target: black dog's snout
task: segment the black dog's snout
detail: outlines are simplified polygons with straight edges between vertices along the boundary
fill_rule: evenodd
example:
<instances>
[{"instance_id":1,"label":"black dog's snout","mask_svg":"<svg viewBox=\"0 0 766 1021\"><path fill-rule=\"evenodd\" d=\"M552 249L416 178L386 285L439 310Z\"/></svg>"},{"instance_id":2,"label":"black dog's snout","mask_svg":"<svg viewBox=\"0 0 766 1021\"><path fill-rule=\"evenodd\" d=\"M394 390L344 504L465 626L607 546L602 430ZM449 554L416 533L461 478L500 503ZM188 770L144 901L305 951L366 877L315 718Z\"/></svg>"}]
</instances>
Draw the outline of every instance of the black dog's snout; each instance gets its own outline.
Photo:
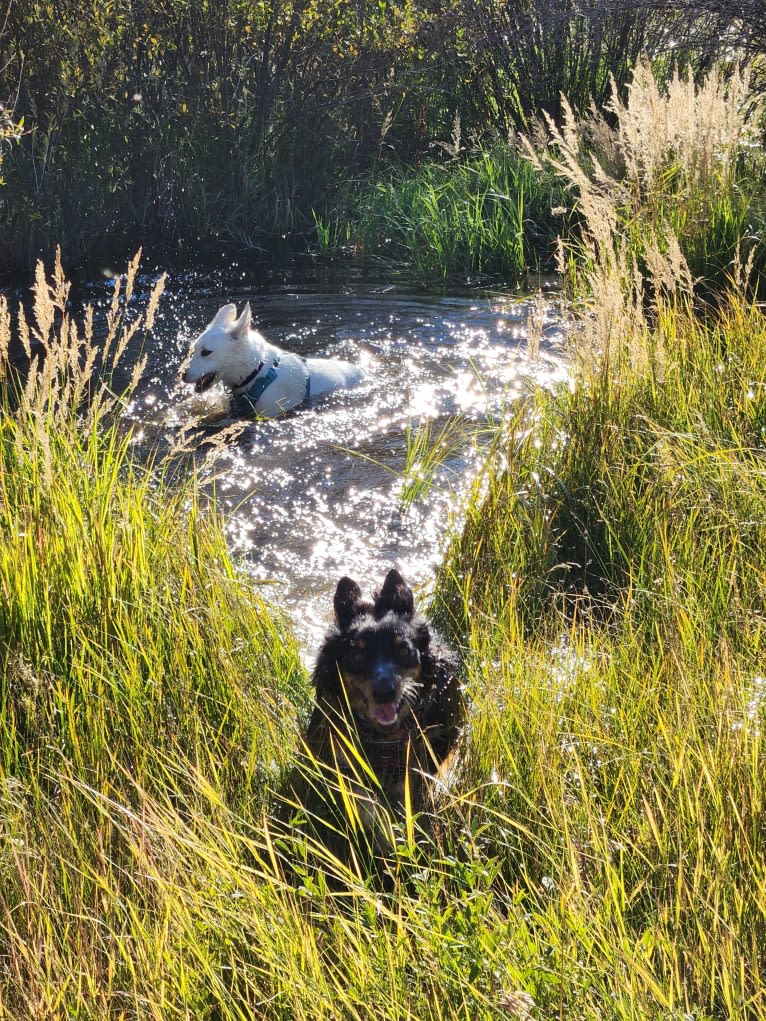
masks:
<instances>
[{"instance_id":1,"label":"black dog's snout","mask_svg":"<svg viewBox=\"0 0 766 1021\"><path fill-rule=\"evenodd\" d=\"M392 701L396 695L398 690L399 680L397 673L393 666L389 663L379 663L375 669L372 680L372 693L375 701L381 703L387 703Z\"/></svg>"}]
</instances>

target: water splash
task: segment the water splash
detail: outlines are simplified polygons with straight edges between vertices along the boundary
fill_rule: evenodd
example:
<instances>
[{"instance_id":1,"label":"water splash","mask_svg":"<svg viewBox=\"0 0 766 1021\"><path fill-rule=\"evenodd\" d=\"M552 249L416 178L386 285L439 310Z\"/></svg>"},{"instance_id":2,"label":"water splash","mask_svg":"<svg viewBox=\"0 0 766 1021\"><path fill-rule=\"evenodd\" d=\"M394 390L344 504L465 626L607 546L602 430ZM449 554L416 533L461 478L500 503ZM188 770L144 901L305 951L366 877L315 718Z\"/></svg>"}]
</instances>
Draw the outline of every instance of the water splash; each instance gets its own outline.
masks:
<instances>
[{"instance_id":1,"label":"water splash","mask_svg":"<svg viewBox=\"0 0 766 1021\"><path fill-rule=\"evenodd\" d=\"M297 290L258 296L196 286L188 280L157 325L146 382L135 396L132 411L145 443L182 427L201 407L177 379L188 344L225 300L251 300L257 327L275 343L303 355L350 358L365 365L364 383L352 391L338 393L276 421L251 422L227 447L215 467L217 504L226 512L231 546L257 580L270 583L269 598L288 610L308 656L317 647L329 619L335 584L343 573L358 579L368 590L379 584L388 568L395 563L415 586L428 582L442 555L447 531L482 457L476 435L501 417L505 406L535 386L551 386L566 379L562 323L553 305L547 306L532 358L526 347L526 326L539 301L502 293L480 298L413 296L390 293L319 294ZM420 498L406 505L399 499L412 431L428 422L435 434L458 416L465 425L465 444L453 444ZM219 428L213 421L226 411L225 394L214 394L207 430Z\"/></svg>"}]
</instances>

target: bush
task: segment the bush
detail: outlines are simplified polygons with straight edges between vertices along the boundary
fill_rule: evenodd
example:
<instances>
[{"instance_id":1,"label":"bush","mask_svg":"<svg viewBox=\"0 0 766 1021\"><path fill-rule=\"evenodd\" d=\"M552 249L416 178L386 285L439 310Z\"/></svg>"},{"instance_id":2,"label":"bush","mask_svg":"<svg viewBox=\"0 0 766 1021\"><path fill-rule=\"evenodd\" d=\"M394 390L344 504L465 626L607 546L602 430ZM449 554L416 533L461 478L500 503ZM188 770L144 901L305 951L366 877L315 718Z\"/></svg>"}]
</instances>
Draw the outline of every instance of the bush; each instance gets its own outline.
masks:
<instances>
[{"instance_id":1,"label":"bush","mask_svg":"<svg viewBox=\"0 0 766 1021\"><path fill-rule=\"evenodd\" d=\"M544 110L556 115L563 91L583 110L592 99L601 105L608 95L610 72L622 88L643 49L667 65L668 35L674 35L676 63L704 70L721 49L754 44L737 19L719 36L699 29L714 22L704 10L695 19L686 3L584 4L561 0L533 8L521 3L428 2L343 4L337 0L297 0L276 4L230 0L224 7L208 2L103 5L92 0L67 0L54 4L16 0L0 25L0 92L25 128L19 144L6 153L6 181L0 209L4 240L0 272L33 266L38 253L62 243L68 264L113 244L123 256L137 240L195 245L222 237L250 246L270 245L288 235L298 243L313 229L312 209L325 221L350 180L375 168L381 157L410 165L429 158L449 138L456 114L472 144L509 135Z\"/></svg>"}]
</instances>

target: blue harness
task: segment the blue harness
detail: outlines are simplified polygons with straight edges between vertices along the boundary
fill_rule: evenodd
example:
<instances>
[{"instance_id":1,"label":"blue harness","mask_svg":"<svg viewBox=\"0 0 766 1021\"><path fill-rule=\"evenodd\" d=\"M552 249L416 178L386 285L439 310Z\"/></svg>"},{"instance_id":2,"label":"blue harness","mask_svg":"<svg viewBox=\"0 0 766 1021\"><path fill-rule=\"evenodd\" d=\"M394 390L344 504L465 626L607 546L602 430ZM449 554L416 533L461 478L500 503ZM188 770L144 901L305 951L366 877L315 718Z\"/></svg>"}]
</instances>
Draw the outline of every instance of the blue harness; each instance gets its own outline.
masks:
<instances>
[{"instance_id":1,"label":"blue harness","mask_svg":"<svg viewBox=\"0 0 766 1021\"><path fill-rule=\"evenodd\" d=\"M279 357L275 357L272 363L264 374L260 375L265 363L261 361L253 372L241 382L238 386L250 386L245 390L234 395L238 412L243 415L251 415L257 413L257 403L265 391L277 377L277 371L280 361ZM310 397L310 374L307 369L303 402L307 402ZM306 365L306 359L302 358L304 365Z\"/></svg>"}]
</instances>

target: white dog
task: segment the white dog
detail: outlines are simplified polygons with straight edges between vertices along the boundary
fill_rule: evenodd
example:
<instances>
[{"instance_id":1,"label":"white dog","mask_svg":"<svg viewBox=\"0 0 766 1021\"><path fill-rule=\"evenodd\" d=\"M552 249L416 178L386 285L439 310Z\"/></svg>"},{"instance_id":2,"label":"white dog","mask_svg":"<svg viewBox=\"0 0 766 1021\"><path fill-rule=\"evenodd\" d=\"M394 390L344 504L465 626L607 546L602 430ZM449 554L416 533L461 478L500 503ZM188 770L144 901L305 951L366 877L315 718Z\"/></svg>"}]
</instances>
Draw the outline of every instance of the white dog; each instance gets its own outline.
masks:
<instances>
[{"instance_id":1,"label":"white dog","mask_svg":"<svg viewBox=\"0 0 766 1021\"><path fill-rule=\"evenodd\" d=\"M194 385L197 392L205 391L218 380L233 394L234 410L239 414L275 417L303 403L309 399L339 388L351 387L361 380L363 373L360 367L349 362L333 359L303 358L269 343L251 324L251 310L248 302L238 318L235 304L224 305L193 344L190 361L183 375L183 382Z\"/></svg>"}]
</instances>

